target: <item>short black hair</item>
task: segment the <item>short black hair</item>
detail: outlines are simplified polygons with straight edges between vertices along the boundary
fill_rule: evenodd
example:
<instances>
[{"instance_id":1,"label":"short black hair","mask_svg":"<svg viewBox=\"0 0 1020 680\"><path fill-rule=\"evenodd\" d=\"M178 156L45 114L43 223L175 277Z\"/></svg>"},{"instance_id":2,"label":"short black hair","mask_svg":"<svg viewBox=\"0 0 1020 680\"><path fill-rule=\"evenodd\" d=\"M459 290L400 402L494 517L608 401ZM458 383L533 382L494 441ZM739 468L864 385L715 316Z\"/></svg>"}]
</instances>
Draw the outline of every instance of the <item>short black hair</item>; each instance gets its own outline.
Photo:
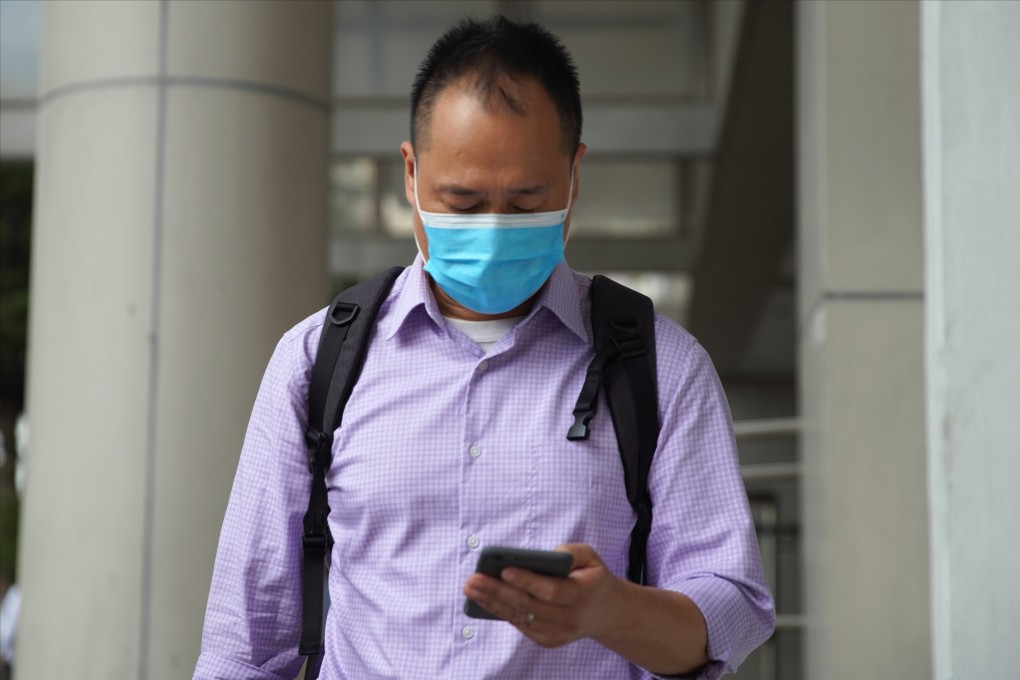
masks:
<instances>
[{"instance_id":1,"label":"short black hair","mask_svg":"<svg viewBox=\"0 0 1020 680\"><path fill-rule=\"evenodd\" d=\"M582 124L582 114L578 73L571 57L558 38L542 27L533 23L515 23L500 14L487 20L465 19L449 30L432 45L417 74L411 91L411 140L416 149L419 136L426 135L435 101L441 91L453 81L467 75L474 76L474 86L487 99L496 97L514 113L523 113L522 107L501 84L501 77L506 76L518 81L533 77L539 81L552 101L559 115L564 149L572 158L579 147Z\"/></svg>"}]
</instances>

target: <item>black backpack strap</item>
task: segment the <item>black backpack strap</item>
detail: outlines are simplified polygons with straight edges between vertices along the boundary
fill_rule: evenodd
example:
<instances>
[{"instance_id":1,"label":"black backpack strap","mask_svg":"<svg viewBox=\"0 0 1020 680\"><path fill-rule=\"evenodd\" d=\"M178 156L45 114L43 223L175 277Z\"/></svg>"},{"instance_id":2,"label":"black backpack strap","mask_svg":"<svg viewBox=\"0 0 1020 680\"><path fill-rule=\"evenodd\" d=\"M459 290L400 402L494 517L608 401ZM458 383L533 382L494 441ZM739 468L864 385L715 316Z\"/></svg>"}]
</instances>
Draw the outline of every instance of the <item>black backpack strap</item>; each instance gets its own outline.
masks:
<instances>
[{"instance_id":1,"label":"black backpack strap","mask_svg":"<svg viewBox=\"0 0 1020 680\"><path fill-rule=\"evenodd\" d=\"M628 499L635 511L637 518L631 537L628 578L637 583L644 583L645 552L652 519L652 503L648 487L648 476L659 435L654 322L654 309L650 298L597 274L591 284L591 318L596 354L588 369L574 412L575 421L568 434L570 440L588 439L590 419L595 415L599 386L604 384L623 465Z\"/></svg>"},{"instance_id":2,"label":"black backpack strap","mask_svg":"<svg viewBox=\"0 0 1020 680\"><path fill-rule=\"evenodd\" d=\"M302 610L302 629L299 654L309 656L317 655L323 643L327 588L326 579L333 540L328 528L327 519L330 509L327 502L326 473L331 463L333 434L340 425L344 409L359 375L378 311L402 268L394 267L375 278L352 287L339 294L328 309L311 375L308 398L308 422L305 437L308 448L308 465L312 480L308 509L303 519Z\"/></svg>"}]
</instances>

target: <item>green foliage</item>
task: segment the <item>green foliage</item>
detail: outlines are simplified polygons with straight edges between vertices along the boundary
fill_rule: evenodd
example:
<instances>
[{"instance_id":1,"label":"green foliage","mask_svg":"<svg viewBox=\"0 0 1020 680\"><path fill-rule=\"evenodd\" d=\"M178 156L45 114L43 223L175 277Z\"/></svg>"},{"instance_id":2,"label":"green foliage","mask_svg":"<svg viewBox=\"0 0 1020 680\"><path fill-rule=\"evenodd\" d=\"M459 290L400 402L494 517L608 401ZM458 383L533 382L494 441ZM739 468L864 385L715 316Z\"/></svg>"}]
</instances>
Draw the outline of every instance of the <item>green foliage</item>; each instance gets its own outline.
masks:
<instances>
[{"instance_id":1,"label":"green foliage","mask_svg":"<svg viewBox=\"0 0 1020 680\"><path fill-rule=\"evenodd\" d=\"M14 424L24 405L29 287L29 276L33 183L33 166L28 163L0 163L0 427L6 459L0 469L0 576L12 581L15 573L19 506L14 486L15 451Z\"/></svg>"},{"instance_id":2,"label":"green foliage","mask_svg":"<svg viewBox=\"0 0 1020 680\"><path fill-rule=\"evenodd\" d=\"M19 506L18 499L13 489L5 485L0 487L0 577L10 582L15 581L16 567L16 555L19 513Z\"/></svg>"},{"instance_id":3,"label":"green foliage","mask_svg":"<svg viewBox=\"0 0 1020 680\"><path fill-rule=\"evenodd\" d=\"M24 163L0 164L0 402L19 411L23 403L24 393L27 322L33 179L33 165Z\"/></svg>"}]
</instances>

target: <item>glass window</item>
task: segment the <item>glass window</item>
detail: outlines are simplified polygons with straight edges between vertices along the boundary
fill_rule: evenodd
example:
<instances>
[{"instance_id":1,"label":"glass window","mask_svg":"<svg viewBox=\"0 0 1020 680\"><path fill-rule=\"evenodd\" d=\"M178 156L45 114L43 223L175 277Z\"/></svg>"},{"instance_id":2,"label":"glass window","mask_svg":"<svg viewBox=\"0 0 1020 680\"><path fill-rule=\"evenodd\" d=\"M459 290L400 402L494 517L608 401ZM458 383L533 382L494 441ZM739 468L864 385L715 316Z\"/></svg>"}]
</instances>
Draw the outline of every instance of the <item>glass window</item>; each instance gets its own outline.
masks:
<instances>
[{"instance_id":1,"label":"glass window","mask_svg":"<svg viewBox=\"0 0 1020 680\"><path fill-rule=\"evenodd\" d=\"M585 162L581 167L581 192L572 217L572 238L601 237L628 238L659 237L680 234L684 217L681 213L681 164L678 160L618 160ZM392 237L406 237L412 234L412 206L407 202L404 186L403 165L400 159L386 160L368 156L335 159L330 172L331 221L336 232L374 234Z\"/></svg>"},{"instance_id":2,"label":"glass window","mask_svg":"<svg viewBox=\"0 0 1020 680\"><path fill-rule=\"evenodd\" d=\"M369 233L375 231L377 220L376 206L377 164L374 159L366 157L358 157L336 160L330 170L330 217L331 227L334 233Z\"/></svg>"},{"instance_id":3,"label":"glass window","mask_svg":"<svg viewBox=\"0 0 1020 680\"><path fill-rule=\"evenodd\" d=\"M578 2L574 0L534 0L530 5L529 19L538 22L560 37L574 58L579 70L584 96L675 97L699 97L705 94L706 52L704 46L704 30L707 25L705 7L699 2L663 2L659 0L634 0L626 2Z\"/></svg>"},{"instance_id":4,"label":"glass window","mask_svg":"<svg viewBox=\"0 0 1020 680\"><path fill-rule=\"evenodd\" d=\"M649 297L658 311L682 325L686 325L693 286L692 276L684 272L604 272L606 276Z\"/></svg>"},{"instance_id":5,"label":"glass window","mask_svg":"<svg viewBox=\"0 0 1020 680\"><path fill-rule=\"evenodd\" d=\"M468 15L486 17L497 12L495 0L456 0L421 2L385 0L345 0L334 3L334 95L343 98L408 98L412 82L421 60L433 43L449 28Z\"/></svg>"},{"instance_id":6,"label":"glass window","mask_svg":"<svg viewBox=\"0 0 1020 680\"><path fill-rule=\"evenodd\" d=\"M383 161L380 176L380 213L383 232L389 236L403 238L413 236L413 208L407 201L404 182L404 167L402 161Z\"/></svg>"},{"instance_id":7,"label":"glass window","mask_svg":"<svg viewBox=\"0 0 1020 680\"><path fill-rule=\"evenodd\" d=\"M580 168L580 188L579 197L571 219L571 238L582 238L586 236L610 236L628 238L671 235L680 233L680 164L674 159L652 160L592 160L582 161Z\"/></svg>"}]
</instances>

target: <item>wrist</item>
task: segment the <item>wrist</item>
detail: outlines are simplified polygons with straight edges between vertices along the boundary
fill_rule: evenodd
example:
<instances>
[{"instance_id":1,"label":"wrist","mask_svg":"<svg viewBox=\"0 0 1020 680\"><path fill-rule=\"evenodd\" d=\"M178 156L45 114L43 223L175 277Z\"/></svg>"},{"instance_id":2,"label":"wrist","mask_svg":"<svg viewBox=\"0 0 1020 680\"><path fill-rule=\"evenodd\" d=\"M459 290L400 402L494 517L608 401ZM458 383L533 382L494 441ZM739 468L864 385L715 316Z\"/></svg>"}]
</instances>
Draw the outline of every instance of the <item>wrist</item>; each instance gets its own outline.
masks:
<instances>
[{"instance_id":1,"label":"wrist","mask_svg":"<svg viewBox=\"0 0 1020 680\"><path fill-rule=\"evenodd\" d=\"M635 606L642 587L630 581L612 575L611 593L607 599L607 605L600 620L596 623L597 627L589 637L602 645L611 649L615 647L625 640L628 632L632 632L638 621L636 615L640 608Z\"/></svg>"}]
</instances>

